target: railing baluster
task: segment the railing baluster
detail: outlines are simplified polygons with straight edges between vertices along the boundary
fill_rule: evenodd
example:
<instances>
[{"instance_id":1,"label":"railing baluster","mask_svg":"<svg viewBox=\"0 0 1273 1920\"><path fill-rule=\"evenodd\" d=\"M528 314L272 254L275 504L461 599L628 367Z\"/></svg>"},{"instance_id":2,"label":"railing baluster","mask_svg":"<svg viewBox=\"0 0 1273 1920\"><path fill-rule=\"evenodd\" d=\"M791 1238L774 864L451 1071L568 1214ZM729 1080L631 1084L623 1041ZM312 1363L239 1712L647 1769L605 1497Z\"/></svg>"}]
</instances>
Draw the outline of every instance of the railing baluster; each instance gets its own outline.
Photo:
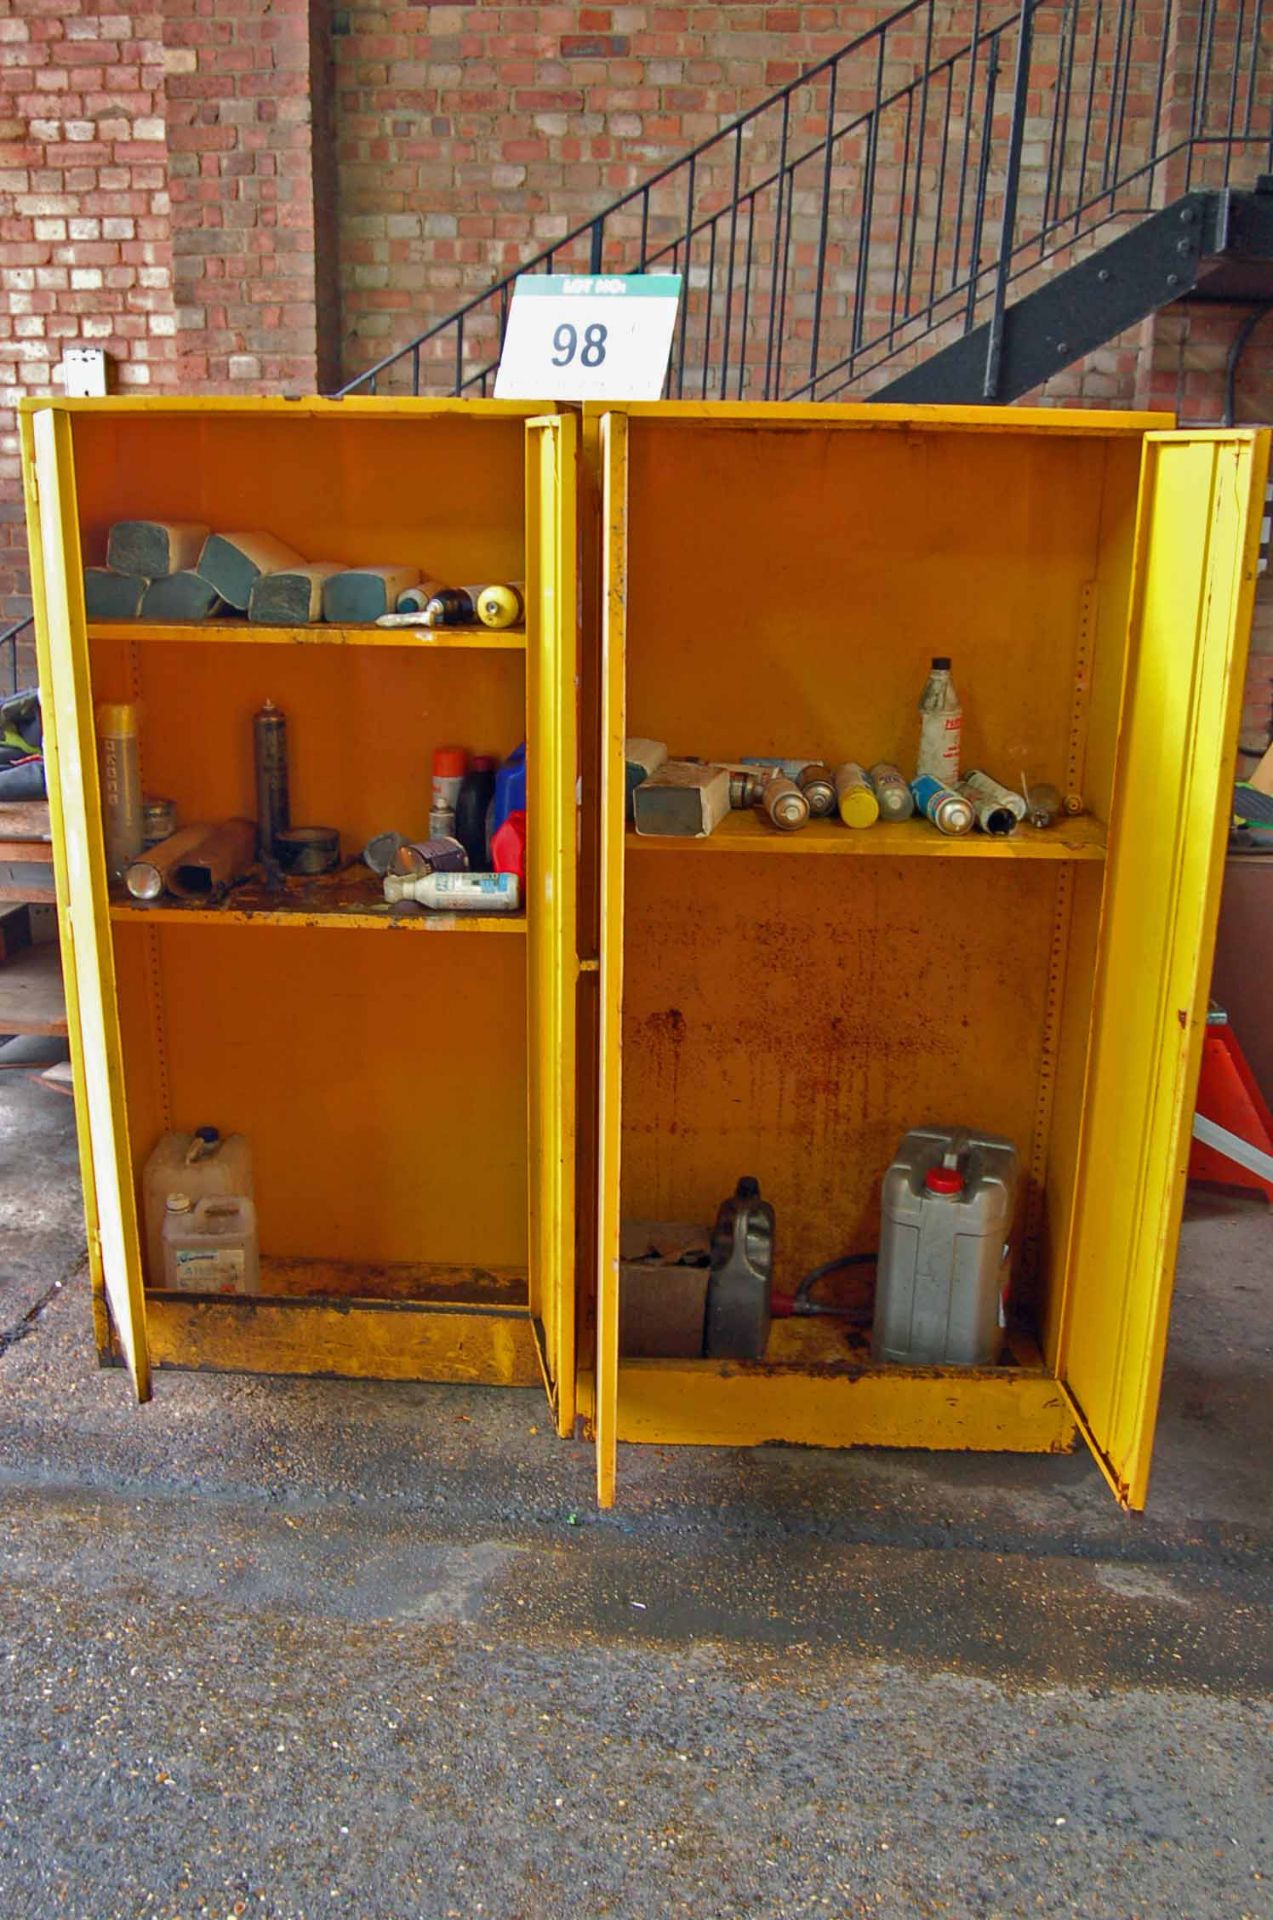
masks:
<instances>
[{"instance_id":1,"label":"railing baluster","mask_svg":"<svg viewBox=\"0 0 1273 1920\"><path fill-rule=\"evenodd\" d=\"M703 361L700 398L706 400L707 392L713 305L717 230L717 217L713 217L710 226L708 278L704 334L702 351Z\"/></svg>"},{"instance_id":2,"label":"railing baluster","mask_svg":"<svg viewBox=\"0 0 1273 1920\"><path fill-rule=\"evenodd\" d=\"M683 398L688 321L691 292L691 269L695 180L695 156L691 154L688 166L686 211L684 284L682 294L677 372L677 398Z\"/></svg>"},{"instance_id":3,"label":"railing baluster","mask_svg":"<svg viewBox=\"0 0 1273 1920\"><path fill-rule=\"evenodd\" d=\"M950 291L957 287L969 161L977 65L981 38L981 20L982 0L975 0L972 39L969 52L968 77L965 96L964 135L960 166L958 203L951 266Z\"/></svg>"},{"instance_id":4,"label":"railing baluster","mask_svg":"<svg viewBox=\"0 0 1273 1920\"><path fill-rule=\"evenodd\" d=\"M1236 127L1237 113L1237 102L1242 43L1245 23L1245 0L1238 0L1237 17L1234 26L1233 48L1226 142L1224 150L1224 185L1229 186L1231 169L1232 145Z\"/></svg>"},{"instance_id":5,"label":"railing baluster","mask_svg":"<svg viewBox=\"0 0 1273 1920\"><path fill-rule=\"evenodd\" d=\"M727 396L731 334L732 310L741 164L741 128L737 128L735 135L726 285L724 305L724 319L721 361L720 397L723 401Z\"/></svg>"},{"instance_id":6,"label":"railing baluster","mask_svg":"<svg viewBox=\"0 0 1273 1920\"><path fill-rule=\"evenodd\" d=\"M783 198L786 180L786 163L790 124L790 94L785 92L783 100L775 215L772 245L772 266L764 397L767 402L773 397L772 372L778 309L778 277L780 269L780 246L783 218Z\"/></svg>"},{"instance_id":7,"label":"railing baluster","mask_svg":"<svg viewBox=\"0 0 1273 1920\"><path fill-rule=\"evenodd\" d=\"M838 64L833 62L829 73L818 249L809 371L811 379L816 377L821 328L829 218L829 204L834 155L833 141L837 88Z\"/></svg>"},{"instance_id":8,"label":"railing baluster","mask_svg":"<svg viewBox=\"0 0 1273 1920\"><path fill-rule=\"evenodd\" d=\"M946 70L946 94L941 151L937 177L937 190L934 214L928 298L927 306L930 314L936 302L936 287L939 268L941 244L941 226L948 156L951 110L954 86L954 66L953 61Z\"/></svg>"},{"instance_id":9,"label":"railing baluster","mask_svg":"<svg viewBox=\"0 0 1273 1920\"><path fill-rule=\"evenodd\" d=\"M1247 135L1251 134L1257 75L1259 71L1262 24L1263 0L1255 0L1253 14L1244 131Z\"/></svg>"},{"instance_id":10,"label":"railing baluster","mask_svg":"<svg viewBox=\"0 0 1273 1920\"><path fill-rule=\"evenodd\" d=\"M639 269L643 274L646 270L648 251L648 235L650 211L650 190L648 185L642 190L641 201L642 210L641 219Z\"/></svg>"},{"instance_id":11,"label":"railing baluster","mask_svg":"<svg viewBox=\"0 0 1273 1920\"><path fill-rule=\"evenodd\" d=\"M971 241L965 317L965 332L971 331L974 324L980 274L980 261L990 154L993 132L994 109L1000 58L1000 29L990 35L985 98Z\"/></svg>"},{"instance_id":12,"label":"railing baluster","mask_svg":"<svg viewBox=\"0 0 1273 1920\"><path fill-rule=\"evenodd\" d=\"M418 342L412 348L412 388L413 396L418 398L420 394L420 348Z\"/></svg>"},{"instance_id":13,"label":"railing baluster","mask_svg":"<svg viewBox=\"0 0 1273 1920\"><path fill-rule=\"evenodd\" d=\"M881 55L877 69L876 104L869 117L866 164L863 173L862 197L852 336L852 349L855 356L862 348L869 277L869 258L874 208L874 187L878 146L879 106L882 83L883 60Z\"/></svg>"},{"instance_id":14,"label":"railing baluster","mask_svg":"<svg viewBox=\"0 0 1273 1920\"><path fill-rule=\"evenodd\" d=\"M1101 187L1103 192L1109 187L1113 158L1113 147L1116 112L1115 102L1119 76L1121 72L1126 21L1126 0L1119 0L1113 61L1111 69L1105 132L1105 147L1101 173Z\"/></svg>"},{"instance_id":15,"label":"railing baluster","mask_svg":"<svg viewBox=\"0 0 1273 1920\"><path fill-rule=\"evenodd\" d=\"M904 302L905 311L909 313L911 302L919 217L923 185L923 161L932 59L932 49L934 26L934 0L928 0L917 141L915 167L915 184L911 214L911 232L908 250Z\"/></svg>"},{"instance_id":16,"label":"railing baluster","mask_svg":"<svg viewBox=\"0 0 1273 1920\"><path fill-rule=\"evenodd\" d=\"M455 353L455 389L457 396L462 393L463 383L464 335L464 315L462 311L457 319Z\"/></svg>"},{"instance_id":17,"label":"railing baluster","mask_svg":"<svg viewBox=\"0 0 1273 1920\"><path fill-rule=\"evenodd\" d=\"M905 195L906 182L909 165L910 146L913 112L913 94L907 93L906 115L897 209L897 226L895 242L888 337L891 342L896 328L903 242Z\"/></svg>"},{"instance_id":18,"label":"railing baluster","mask_svg":"<svg viewBox=\"0 0 1273 1920\"><path fill-rule=\"evenodd\" d=\"M748 334L751 278L754 254L755 196L754 191L748 195L748 227L745 256L742 311L740 323L740 336L741 348L738 361L737 397L741 400L744 396L744 382L748 351Z\"/></svg>"},{"instance_id":19,"label":"railing baluster","mask_svg":"<svg viewBox=\"0 0 1273 1920\"><path fill-rule=\"evenodd\" d=\"M998 399L1002 353L1003 321L1007 290L1014 250L1016 215L1031 63L1033 16L1036 0L1023 0L1019 26L999 250L994 292L994 304L990 321L983 392L988 400Z\"/></svg>"},{"instance_id":20,"label":"railing baluster","mask_svg":"<svg viewBox=\"0 0 1273 1920\"><path fill-rule=\"evenodd\" d=\"M1078 236L1081 213L1086 197L1086 178L1095 98L1096 82L1102 26L1102 0L1096 0L1094 15L1092 53L1089 71L1088 96L1075 201L1075 236Z\"/></svg>"},{"instance_id":21,"label":"railing baluster","mask_svg":"<svg viewBox=\"0 0 1273 1920\"><path fill-rule=\"evenodd\" d=\"M1077 0L1067 0L1061 20L1061 45L1044 200L1043 220L1040 227L1039 246L1042 253L1051 224L1059 219L1065 169L1075 48L1078 30Z\"/></svg>"},{"instance_id":22,"label":"railing baluster","mask_svg":"<svg viewBox=\"0 0 1273 1920\"><path fill-rule=\"evenodd\" d=\"M1165 0L1155 97L1150 164L1146 202L1148 209L1153 203L1163 130L1163 107L1168 55L1171 39L1173 0Z\"/></svg>"},{"instance_id":23,"label":"railing baluster","mask_svg":"<svg viewBox=\"0 0 1273 1920\"><path fill-rule=\"evenodd\" d=\"M605 218L604 214L593 221L590 234L590 248L589 271L592 276L599 276L602 272L603 246Z\"/></svg>"}]
</instances>

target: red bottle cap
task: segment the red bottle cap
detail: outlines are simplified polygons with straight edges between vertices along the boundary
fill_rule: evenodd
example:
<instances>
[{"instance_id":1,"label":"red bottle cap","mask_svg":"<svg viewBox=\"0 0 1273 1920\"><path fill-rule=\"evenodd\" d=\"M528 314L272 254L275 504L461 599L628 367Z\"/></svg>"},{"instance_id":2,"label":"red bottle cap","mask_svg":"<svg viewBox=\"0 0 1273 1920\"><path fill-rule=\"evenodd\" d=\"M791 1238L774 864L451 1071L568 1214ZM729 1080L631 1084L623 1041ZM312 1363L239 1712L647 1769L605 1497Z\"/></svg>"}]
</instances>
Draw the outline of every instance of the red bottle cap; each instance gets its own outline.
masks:
<instances>
[{"instance_id":1,"label":"red bottle cap","mask_svg":"<svg viewBox=\"0 0 1273 1920\"><path fill-rule=\"evenodd\" d=\"M468 750L461 747L440 747L434 750L432 766L434 776L443 778L463 776L468 767Z\"/></svg>"},{"instance_id":2,"label":"red bottle cap","mask_svg":"<svg viewBox=\"0 0 1273 1920\"><path fill-rule=\"evenodd\" d=\"M473 773L481 773L497 771L500 764L499 757L479 754L472 756L469 762L468 770Z\"/></svg>"},{"instance_id":3,"label":"red bottle cap","mask_svg":"<svg viewBox=\"0 0 1273 1920\"><path fill-rule=\"evenodd\" d=\"M925 1185L928 1191L941 1195L954 1195L962 1192L964 1185L963 1178L957 1169L934 1165L925 1175Z\"/></svg>"}]
</instances>

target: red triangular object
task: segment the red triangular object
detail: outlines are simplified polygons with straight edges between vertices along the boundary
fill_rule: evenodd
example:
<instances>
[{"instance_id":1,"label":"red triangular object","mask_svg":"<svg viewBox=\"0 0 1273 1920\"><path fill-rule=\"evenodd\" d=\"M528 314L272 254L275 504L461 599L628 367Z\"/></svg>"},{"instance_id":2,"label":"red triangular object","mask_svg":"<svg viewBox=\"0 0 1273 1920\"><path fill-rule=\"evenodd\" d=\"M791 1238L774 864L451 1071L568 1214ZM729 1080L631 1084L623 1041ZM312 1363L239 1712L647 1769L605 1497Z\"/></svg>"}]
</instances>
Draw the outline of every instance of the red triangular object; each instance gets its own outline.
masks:
<instances>
[{"instance_id":1,"label":"red triangular object","mask_svg":"<svg viewBox=\"0 0 1273 1920\"><path fill-rule=\"evenodd\" d=\"M1264 1153L1273 1155L1273 1118L1226 1018L1212 1014L1206 1034L1195 1111ZM1189 1179L1258 1192L1273 1203L1273 1183L1227 1157L1223 1152L1194 1139L1188 1166Z\"/></svg>"}]
</instances>

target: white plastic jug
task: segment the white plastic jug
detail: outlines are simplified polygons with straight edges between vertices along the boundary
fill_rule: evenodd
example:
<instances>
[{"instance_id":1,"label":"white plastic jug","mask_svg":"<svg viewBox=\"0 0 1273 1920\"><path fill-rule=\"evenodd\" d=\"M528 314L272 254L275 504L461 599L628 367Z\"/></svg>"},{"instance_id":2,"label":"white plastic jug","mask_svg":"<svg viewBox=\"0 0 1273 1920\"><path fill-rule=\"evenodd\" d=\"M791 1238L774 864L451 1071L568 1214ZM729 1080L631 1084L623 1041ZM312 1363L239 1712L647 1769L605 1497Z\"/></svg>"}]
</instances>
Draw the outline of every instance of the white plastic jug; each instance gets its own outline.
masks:
<instances>
[{"instance_id":1,"label":"white plastic jug","mask_svg":"<svg viewBox=\"0 0 1273 1920\"><path fill-rule=\"evenodd\" d=\"M195 1201L178 1192L167 1198L163 1225L164 1285L171 1290L202 1293L238 1294L259 1292L259 1266L255 1209L252 1199L239 1195L215 1195Z\"/></svg>"},{"instance_id":2,"label":"white plastic jug","mask_svg":"<svg viewBox=\"0 0 1273 1920\"><path fill-rule=\"evenodd\" d=\"M193 1203L207 1196L238 1194L252 1199L254 1192L251 1151L247 1138L237 1133L223 1138L215 1127L201 1127L192 1132L174 1131L164 1134L148 1157L143 1174L143 1208L145 1225L146 1279L155 1288L166 1285L163 1235L166 1200L171 1193L185 1193Z\"/></svg>"}]
</instances>

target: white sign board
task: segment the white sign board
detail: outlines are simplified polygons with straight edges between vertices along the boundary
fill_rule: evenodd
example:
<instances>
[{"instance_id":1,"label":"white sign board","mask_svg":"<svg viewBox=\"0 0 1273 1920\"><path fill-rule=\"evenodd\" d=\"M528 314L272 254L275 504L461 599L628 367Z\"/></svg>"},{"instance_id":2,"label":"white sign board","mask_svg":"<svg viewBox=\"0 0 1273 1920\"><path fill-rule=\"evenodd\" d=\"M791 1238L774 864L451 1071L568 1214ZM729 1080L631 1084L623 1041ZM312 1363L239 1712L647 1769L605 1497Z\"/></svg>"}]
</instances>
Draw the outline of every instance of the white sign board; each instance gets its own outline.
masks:
<instances>
[{"instance_id":1,"label":"white sign board","mask_svg":"<svg viewBox=\"0 0 1273 1920\"><path fill-rule=\"evenodd\" d=\"M673 336L682 281L680 275L526 275L517 278L495 388L496 399L535 400L656 400L661 396Z\"/></svg>"}]
</instances>

